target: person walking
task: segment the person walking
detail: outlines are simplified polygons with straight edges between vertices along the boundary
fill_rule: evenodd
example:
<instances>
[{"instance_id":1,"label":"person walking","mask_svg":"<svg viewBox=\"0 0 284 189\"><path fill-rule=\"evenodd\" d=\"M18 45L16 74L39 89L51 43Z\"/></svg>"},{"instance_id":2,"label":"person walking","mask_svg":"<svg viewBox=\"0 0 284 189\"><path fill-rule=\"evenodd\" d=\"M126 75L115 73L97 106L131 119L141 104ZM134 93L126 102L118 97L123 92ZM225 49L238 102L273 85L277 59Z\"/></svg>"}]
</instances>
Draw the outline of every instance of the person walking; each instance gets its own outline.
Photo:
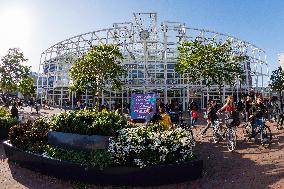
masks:
<instances>
[{"instance_id":1,"label":"person walking","mask_svg":"<svg viewBox=\"0 0 284 189\"><path fill-rule=\"evenodd\" d=\"M14 117L18 120L19 120L19 116L17 106L16 108L16 103L14 103L11 109L11 113L12 117Z\"/></svg>"},{"instance_id":2,"label":"person walking","mask_svg":"<svg viewBox=\"0 0 284 189\"><path fill-rule=\"evenodd\" d=\"M192 115L192 111L195 111L196 115L194 116L197 116L198 107L195 101L193 100L195 99L192 99L188 106L188 111L187 109L189 118L188 124L191 126L193 126L192 123L193 121L195 125L195 123L197 119L193 119Z\"/></svg>"},{"instance_id":3,"label":"person walking","mask_svg":"<svg viewBox=\"0 0 284 189\"><path fill-rule=\"evenodd\" d=\"M207 131L214 123L218 118L217 113L216 101L209 101L207 104L206 116L207 124L205 128L201 130L200 134L203 138L204 136Z\"/></svg>"},{"instance_id":4,"label":"person walking","mask_svg":"<svg viewBox=\"0 0 284 189\"><path fill-rule=\"evenodd\" d=\"M191 128L195 128L195 124L198 118L198 114L197 110L192 110L191 113Z\"/></svg>"}]
</instances>

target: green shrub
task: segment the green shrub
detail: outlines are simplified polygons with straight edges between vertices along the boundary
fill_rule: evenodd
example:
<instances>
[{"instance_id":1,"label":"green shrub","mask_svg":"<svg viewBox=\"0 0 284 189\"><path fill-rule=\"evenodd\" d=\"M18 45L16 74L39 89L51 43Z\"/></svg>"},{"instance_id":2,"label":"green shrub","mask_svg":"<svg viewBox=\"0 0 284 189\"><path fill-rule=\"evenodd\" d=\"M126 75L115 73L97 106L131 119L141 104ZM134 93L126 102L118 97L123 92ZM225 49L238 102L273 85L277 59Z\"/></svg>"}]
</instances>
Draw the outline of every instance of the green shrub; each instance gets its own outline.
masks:
<instances>
[{"instance_id":1,"label":"green shrub","mask_svg":"<svg viewBox=\"0 0 284 189\"><path fill-rule=\"evenodd\" d=\"M18 124L18 120L16 118L12 117L11 116L10 111L3 107L0 107L0 127L5 128L9 128L17 124Z\"/></svg>"},{"instance_id":2,"label":"green shrub","mask_svg":"<svg viewBox=\"0 0 284 189\"><path fill-rule=\"evenodd\" d=\"M0 117L0 127L5 128L11 128L13 126L18 124L19 123L17 119L18 118L12 117Z\"/></svg>"},{"instance_id":3,"label":"green shrub","mask_svg":"<svg viewBox=\"0 0 284 189\"><path fill-rule=\"evenodd\" d=\"M112 159L111 152L110 154L107 150L101 149L95 150L91 152L87 152L75 150L69 150L53 147L49 145L47 145L46 149L46 153L48 156L62 160L69 161L90 167L98 167L101 169L112 166Z\"/></svg>"},{"instance_id":4,"label":"green shrub","mask_svg":"<svg viewBox=\"0 0 284 189\"><path fill-rule=\"evenodd\" d=\"M52 116L49 121L52 130L61 132L72 133L83 134L87 134L89 133L89 129L95 119L95 112L77 111L69 111L71 112L62 113Z\"/></svg>"},{"instance_id":5,"label":"green shrub","mask_svg":"<svg viewBox=\"0 0 284 189\"><path fill-rule=\"evenodd\" d=\"M127 122L121 116L110 111L94 112L84 111L72 111L65 113L58 114L52 117L49 122L52 130L60 132L73 133L87 135L107 135L112 136L116 134L117 130L127 127Z\"/></svg>"},{"instance_id":6,"label":"green shrub","mask_svg":"<svg viewBox=\"0 0 284 189\"><path fill-rule=\"evenodd\" d=\"M126 127L127 123L126 120L123 119L122 116L111 111L104 111L100 112L97 112L96 117L90 128L90 133L95 133L97 134L111 136L115 135L118 130Z\"/></svg>"},{"instance_id":7,"label":"green shrub","mask_svg":"<svg viewBox=\"0 0 284 189\"><path fill-rule=\"evenodd\" d=\"M9 137L11 144L23 150L28 151L39 153L45 152L44 151L48 141L48 134L49 126L45 119L38 119L33 122L29 121L26 123L21 124L14 126L10 129L9 136Z\"/></svg>"},{"instance_id":8,"label":"green shrub","mask_svg":"<svg viewBox=\"0 0 284 189\"><path fill-rule=\"evenodd\" d=\"M11 116L10 112L7 108L1 107L0 108L0 117L2 117Z\"/></svg>"}]
</instances>

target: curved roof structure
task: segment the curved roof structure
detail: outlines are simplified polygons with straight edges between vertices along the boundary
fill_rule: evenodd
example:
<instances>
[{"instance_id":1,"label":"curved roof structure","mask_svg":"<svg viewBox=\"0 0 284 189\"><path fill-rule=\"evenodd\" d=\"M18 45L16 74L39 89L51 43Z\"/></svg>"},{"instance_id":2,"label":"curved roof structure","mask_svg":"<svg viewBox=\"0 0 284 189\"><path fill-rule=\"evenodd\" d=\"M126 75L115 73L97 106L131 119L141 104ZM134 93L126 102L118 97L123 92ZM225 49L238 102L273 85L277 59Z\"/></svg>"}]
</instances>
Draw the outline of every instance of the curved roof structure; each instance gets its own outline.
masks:
<instances>
[{"instance_id":1,"label":"curved roof structure","mask_svg":"<svg viewBox=\"0 0 284 189\"><path fill-rule=\"evenodd\" d=\"M218 32L190 27L183 23L164 21L158 24L157 13L133 13L133 21L120 23L114 23L112 27L78 35L59 42L45 50L41 55L40 68L40 72L44 79L38 84L40 88L45 89L47 94L51 94L55 88L64 88L68 87L70 80L68 71L76 59L86 52L93 46L99 44L118 44L125 58L122 64L127 70L128 74L127 78L124 78L125 83L124 87L130 90L144 91L163 90L183 88L195 88L204 89L204 85L200 82L188 84L186 76L182 76L175 72L174 66L177 62L178 53L177 49L179 42L187 40L193 40L197 38L210 38L219 41L231 40L235 52L241 52L249 56L249 60L243 63L246 73L246 83L243 87L246 91L253 87L263 87L265 78L268 77L268 67L265 51L248 42L229 35Z\"/></svg>"}]
</instances>

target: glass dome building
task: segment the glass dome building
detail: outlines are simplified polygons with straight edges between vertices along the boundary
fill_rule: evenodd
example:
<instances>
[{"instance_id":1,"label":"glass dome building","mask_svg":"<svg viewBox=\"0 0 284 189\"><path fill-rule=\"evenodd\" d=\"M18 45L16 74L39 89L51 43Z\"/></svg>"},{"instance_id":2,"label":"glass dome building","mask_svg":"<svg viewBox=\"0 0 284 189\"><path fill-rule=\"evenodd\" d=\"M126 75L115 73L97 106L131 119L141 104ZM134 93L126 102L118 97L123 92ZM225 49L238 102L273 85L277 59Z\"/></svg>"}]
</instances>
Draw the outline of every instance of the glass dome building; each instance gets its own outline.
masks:
<instances>
[{"instance_id":1,"label":"glass dome building","mask_svg":"<svg viewBox=\"0 0 284 189\"><path fill-rule=\"evenodd\" d=\"M69 70L76 58L81 56L89 50L92 46L100 44L118 44L124 56L122 64L127 71L127 78L122 78L124 83L122 91L114 91L106 89L101 96L101 101L110 105L114 103L125 104L129 103L131 94L136 93L156 93L161 102L172 104L177 102L181 104L184 110L189 100L194 98L203 108L208 99L214 99L218 98L218 86L207 87L200 81L193 83L188 83L186 75L179 75L174 69L178 59L178 52L177 48L179 43L186 40L193 40L197 38L213 38L218 41L230 40L233 45L234 51L244 53L250 58L242 63L245 71L246 78L243 84L236 80L235 87L225 86L223 92L223 96L230 95L237 95L241 92L248 92L252 89L259 90L265 86L269 74L265 51L250 43L229 35L218 32L190 27L183 23L164 21L158 24L157 13L134 13L132 21L120 23L114 23L112 27L82 34L75 36L57 43L42 52L39 68L40 76L37 83L37 87L38 97L48 101L52 104L61 106L65 100L70 102L72 106L75 105L75 99L79 98L92 104L92 95L87 93L78 97L74 92L69 94L68 89L70 82Z\"/></svg>"}]
</instances>

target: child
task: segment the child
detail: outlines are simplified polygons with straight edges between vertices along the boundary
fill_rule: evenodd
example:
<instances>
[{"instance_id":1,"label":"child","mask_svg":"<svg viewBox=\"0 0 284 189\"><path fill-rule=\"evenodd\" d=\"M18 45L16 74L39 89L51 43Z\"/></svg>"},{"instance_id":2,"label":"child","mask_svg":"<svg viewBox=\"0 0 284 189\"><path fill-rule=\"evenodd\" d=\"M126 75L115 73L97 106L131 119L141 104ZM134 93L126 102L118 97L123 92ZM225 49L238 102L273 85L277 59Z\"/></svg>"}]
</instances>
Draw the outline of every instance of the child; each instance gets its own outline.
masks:
<instances>
[{"instance_id":1,"label":"child","mask_svg":"<svg viewBox=\"0 0 284 189\"><path fill-rule=\"evenodd\" d=\"M197 120L198 116L198 112L196 110L192 110L191 113L191 128L194 128L195 126L195 124Z\"/></svg>"}]
</instances>

